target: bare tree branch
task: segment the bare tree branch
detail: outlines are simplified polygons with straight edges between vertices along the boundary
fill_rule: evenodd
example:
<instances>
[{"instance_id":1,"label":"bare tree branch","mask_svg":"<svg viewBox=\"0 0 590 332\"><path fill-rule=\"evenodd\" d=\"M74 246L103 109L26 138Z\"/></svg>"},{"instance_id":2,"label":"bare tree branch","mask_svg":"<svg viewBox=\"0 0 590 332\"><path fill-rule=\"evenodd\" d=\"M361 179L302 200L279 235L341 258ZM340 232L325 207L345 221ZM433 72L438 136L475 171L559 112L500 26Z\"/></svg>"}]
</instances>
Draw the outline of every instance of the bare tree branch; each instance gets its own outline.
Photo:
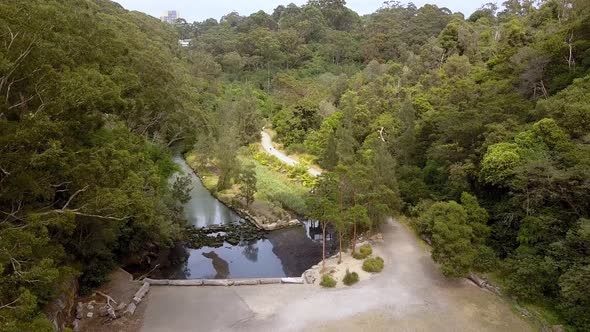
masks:
<instances>
[{"instance_id":1,"label":"bare tree branch","mask_svg":"<svg viewBox=\"0 0 590 332\"><path fill-rule=\"evenodd\" d=\"M386 140L385 140L383 135L384 131L384 127L381 127L378 131L380 135L380 139L384 142L386 142Z\"/></svg>"},{"instance_id":2,"label":"bare tree branch","mask_svg":"<svg viewBox=\"0 0 590 332\"><path fill-rule=\"evenodd\" d=\"M90 187L88 186L85 187L77 191L71 196L70 197L66 203L63 207L62 209L67 209L67 208L74 198L81 193L85 191Z\"/></svg>"},{"instance_id":3,"label":"bare tree branch","mask_svg":"<svg viewBox=\"0 0 590 332\"><path fill-rule=\"evenodd\" d=\"M0 306L0 309L6 309L4 308L13 309L16 307L12 306L19 301L20 301L21 297L19 296L18 298L11 302Z\"/></svg>"},{"instance_id":4,"label":"bare tree branch","mask_svg":"<svg viewBox=\"0 0 590 332\"><path fill-rule=\"evenodd\" d=\"M572 31L567 42L569 49L569 55L570 56L566 57L566 62L567 60L569 70L572 71L572 67L575 66L575 60L573 57L573 31Z\"/></svg>"},{"instance_id":5,"label":"bare tree branch","mask_svg":"<svg viewBox=\"0 0 590 332\"><path fill-rule=\"evenodd\" d=\"M112 301L115 305L116 304L118 303L110 296L100 291L96 291L96 294L103 296L107 301L107 305L111 307L112 309L111 303Z\"/></svg>"},{"instance_id":6,"label":"bare tree branch","mask_svg":"<svg viewBox=\"0 0 590 332\"><path fill-rule=\"evenodd\" d=\"M22 207L22 200L20 200L19 199L18 204L15 208L14 203L14 201L13 200L11 212L0 211L2 214L6 215L6 218L1 222L5 222L9 220L9 218L13 218L15 220L24 221L24 220L16 215L21 209Z\"/></svg>"},{"instance_id":7,"label":"bare tree branch","mask_svg":"<svg viewBox=\"0 0 590 332\"><path fill-rule=\"evenodd\" d=\"M71 213L78 216L89 217L108 220L121 221L128 219L131 216L118 217L106 216L94 214L84 213L77 210L67 209L56 209L58 210L54 210L38 214L38 215L42 216L47 215L54 213L59 214Z\"/></svg>"},{"instance_id":8,"label":"bare tree branch","mask_svg":"<svg viewBox=\"0 0 590 332\"><path fill-rule=\"evenodd\" d=\"M18 103L9 107L8 110L10 110L26 104L35 98L35 96L32 96L26 99L22 98L21 100L22 101Z\"/></svg>"},{"instance_id":9,"label":"bare tree branch","mask_svg":"<svg viewBox=\"0 0 590 332\"><path fill-rule=\"evenodd\" d=\"M151 273L160 267L160 264L156 264L156 266L148 272L147 273L143 275L136 279L139 280L143 280L143 279L148 277Z\"/></svg>"},{"instance_id":10,"label":"bare tree branch","mask_svg":"<svg viewBox=\"0 0 590 332\"><path fill-rule=\"evenodd\" d=\"M59 187L60 187L64 185L70 184L73 182L71 181L65 181L67 182L63 182L59 184L53 185L50 186L56 188Z\"/></svg>"}]
</instances>

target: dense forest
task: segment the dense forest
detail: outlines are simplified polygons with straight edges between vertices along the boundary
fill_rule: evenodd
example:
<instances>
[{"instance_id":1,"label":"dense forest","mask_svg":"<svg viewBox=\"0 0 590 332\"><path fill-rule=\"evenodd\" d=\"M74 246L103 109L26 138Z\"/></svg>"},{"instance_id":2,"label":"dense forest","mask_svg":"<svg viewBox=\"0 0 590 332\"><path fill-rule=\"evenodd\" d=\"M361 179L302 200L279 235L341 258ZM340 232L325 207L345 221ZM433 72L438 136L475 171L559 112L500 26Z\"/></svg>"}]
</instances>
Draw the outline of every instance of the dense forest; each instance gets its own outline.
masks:
<instances>
[{"instance_id":1,"label":"dense forest","mask_svg":"<svg viewBox=\"0 0 590 332\"><path fill-rule=\"evenodd\" d=\"M279 6L270 14L261 11L246 17L233 12L218 20L189 23L179 18L173 26L141 13L127 11L109 0L5 0L0 3L0 191L0 331L52 330L40 312L65 278L79 277L82 293L97 286L123 258L173 244L182 237L182 187L169 185L168 178L176 169L171 160L171 147L193 150L216 159L220 169L220 190L241 177L236 151L259 140L260 127L271 126L286 149L327 170L307 199L307 214L333 226L340 238L354 245L358 233L374 228L389 215L404 216L412 227L432 245L432 256L447 277L463 277L472 272L484 273L521 303L529 304L573 330L590 330L590 35L590 2L583 0L508 0L500 7L488 3L468 17L434 5L420 7L389 0L373 14L362 16L347 8L345 0L311 0L303 6ZM189 48L180 48L177 39L192 39Z\"/></svg>"}]
</instances>

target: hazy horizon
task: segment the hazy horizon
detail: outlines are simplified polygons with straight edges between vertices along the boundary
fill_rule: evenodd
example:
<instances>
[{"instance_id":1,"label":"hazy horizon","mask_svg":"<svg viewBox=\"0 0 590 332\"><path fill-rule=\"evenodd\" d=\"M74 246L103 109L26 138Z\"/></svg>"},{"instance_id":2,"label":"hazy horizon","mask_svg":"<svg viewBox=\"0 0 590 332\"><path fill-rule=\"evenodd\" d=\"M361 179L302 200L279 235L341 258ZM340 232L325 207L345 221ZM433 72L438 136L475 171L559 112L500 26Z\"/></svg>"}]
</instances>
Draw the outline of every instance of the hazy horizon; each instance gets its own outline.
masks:
<instances>
[{"instance_id":1,"label":"hazy horizon","mask_svg":"<svg viewBox=\"0 0 590 332\"><path fill-rule=\"evenodd\" d=\"M188 22L201 21L211 18L219 20L222 16L234 11L242 15L246 16L256 12L262 10L270 14L277 6L292 3L299 5L307 4L307 0L264 0L252 2L251 1L229 0L206 1L198 0L170 0L166 1L156 0L113 0L127 9L139 11L158 18L163 15L168 10L177 10L182 18L186 19ZM423 1L412 1L418 8L426 4L434 4L440 7L446 7L454 12L460 12L467 16L484 4L490 2L489 0L439 0ZM346 5L361 15L373 13L381 7L384 1L382 0L349 0Z\"/></svg>"}]
</instances>

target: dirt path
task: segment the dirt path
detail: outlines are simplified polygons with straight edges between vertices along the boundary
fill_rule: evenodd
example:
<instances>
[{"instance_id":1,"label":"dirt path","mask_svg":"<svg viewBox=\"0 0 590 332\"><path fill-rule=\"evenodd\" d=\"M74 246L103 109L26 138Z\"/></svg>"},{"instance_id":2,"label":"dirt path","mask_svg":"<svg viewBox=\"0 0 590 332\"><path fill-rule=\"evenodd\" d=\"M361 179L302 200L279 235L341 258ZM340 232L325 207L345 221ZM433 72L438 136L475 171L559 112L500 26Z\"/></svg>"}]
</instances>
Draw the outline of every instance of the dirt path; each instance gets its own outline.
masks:
<instances>
[{"instance_id":1,"label":"dirt path","mask_svg":"<svg viewBox=\"0 0 590 332\"><path fill-rule=\"evenodd\" d=\"M205 287L183 288L154 287L150 293L142 332L184 331L421 331L532 331L530 324L514 313L509 305L493 294L478 288L465 280L448 280L442 276L426 250L419 244L411 232L400 223L392 220L384 228L384 244L375 247L375 251L385 259L386 266L383 272L350 288L324 290L313 286L299 285L289 286L281 285L221 288Z\"/></svg>"},{"instance_id":2,"label":"dirt path","mask_svg":"<svg viewBox=\"0 0 590 332\"><path fill-rule=\"evenodd\" d=\"M270 135L265 131L261 131L261 144L265 151L270 154L276 157L283 162L291 166L295 166L300 163L296 160L287 156L287 155L273 147L272 139ZM309 167L308 172L313 176L319 176L323 173L316 169Z\"/></svg>"}]
</instances>

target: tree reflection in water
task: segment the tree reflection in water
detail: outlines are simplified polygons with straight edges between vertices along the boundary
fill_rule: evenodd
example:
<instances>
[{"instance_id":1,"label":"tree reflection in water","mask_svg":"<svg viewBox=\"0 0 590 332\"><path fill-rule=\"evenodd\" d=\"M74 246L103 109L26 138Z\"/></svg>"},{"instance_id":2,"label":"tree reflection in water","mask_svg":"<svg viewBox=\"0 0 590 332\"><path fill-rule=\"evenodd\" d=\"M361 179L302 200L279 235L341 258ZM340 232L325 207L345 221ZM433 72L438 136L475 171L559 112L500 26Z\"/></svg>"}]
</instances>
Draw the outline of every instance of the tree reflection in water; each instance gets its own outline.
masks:
<instances>
[{"instance_id":1,"label":"tree reflection in water","mask_svg":"<svg viewBox=\"0 0 590 332\"><path fill-rule=\"evenodd\" d=\"M218 256L218 254L213 251L212 251L208 253L202 253L203 256L212 260L212 263L214 268L216 272L215 279L227 279L230 273L229 268L229 264L224 260Z\"/></svg>"},{"instance_id":2,"label":"tree reflection in water","mask_svg":"<svg viewBox=\"0 0 590 332\"><path fill-rule=\"evenodd\" d=\"M253 241L245 245L243 250L242 253L249 261L253 262L257 262L258 260L258 255L259 249L256 241Z\"/></svg>"}]
</instances>

